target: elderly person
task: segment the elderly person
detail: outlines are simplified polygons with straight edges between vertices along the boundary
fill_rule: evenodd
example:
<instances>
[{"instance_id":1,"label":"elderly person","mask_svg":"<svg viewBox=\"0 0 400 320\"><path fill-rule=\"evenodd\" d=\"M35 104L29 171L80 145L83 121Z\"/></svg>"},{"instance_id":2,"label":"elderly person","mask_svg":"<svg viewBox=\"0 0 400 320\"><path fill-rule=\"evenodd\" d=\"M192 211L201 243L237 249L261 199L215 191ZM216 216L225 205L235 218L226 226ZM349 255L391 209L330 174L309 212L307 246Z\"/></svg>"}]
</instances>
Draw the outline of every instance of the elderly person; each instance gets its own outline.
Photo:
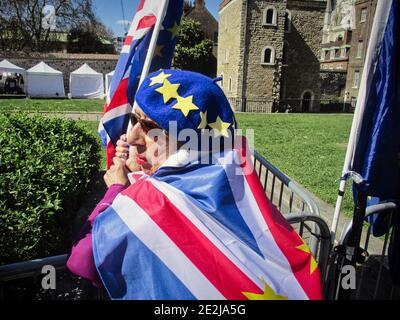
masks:
<instances>
[{"instance_id":1,"label":"elderly person","mask_svg":"<svg viewBox=\"0 0 400 320\"><path fill-rule=\"evenodd\" d=\"M235 139L235 117L227 99L215 80L193 72L170 70L161 70L146 77L135 96L139 108L131 115L132 129L118 142L117 156L104 178L109 189L90 217L86 228L72 250L67 266L73 272L90 280L99 287L104 286L109 296L116 299L321 299L320 275L315 261L306 245L266 197L252 167L250 155L242 139Z\"/></svg>"}]
</instances>

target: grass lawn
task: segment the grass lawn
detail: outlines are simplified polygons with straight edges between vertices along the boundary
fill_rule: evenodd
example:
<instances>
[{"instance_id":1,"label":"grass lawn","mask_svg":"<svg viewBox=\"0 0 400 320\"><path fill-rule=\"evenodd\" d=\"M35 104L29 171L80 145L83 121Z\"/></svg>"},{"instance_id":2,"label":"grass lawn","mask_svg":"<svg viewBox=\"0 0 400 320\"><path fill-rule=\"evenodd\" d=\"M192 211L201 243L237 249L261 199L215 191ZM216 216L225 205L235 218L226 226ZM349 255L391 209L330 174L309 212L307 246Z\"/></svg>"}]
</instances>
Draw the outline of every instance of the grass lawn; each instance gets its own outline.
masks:
<instances>
[{"instance_id":1,"label":"grass lawn","mask_svg":"<svg viewBox=\"0 0 400 320\"><path fill-rule=\"evenodd\" d=\"M102 99L0 99L0 111L11 110L17 110L42 111L63 112L67 111L80 112L103 112L104 100Z\"/></svg>"},{"instance_id":2,"label":"grass lawn","mask_svg":"<svg viewBox=\"0 0 400 320\"><path fill-rule=\"evenodd\" d=\"M254 129L255 146L256 150L283 172L307 189L331 205L335 207L338 185L337 180L341 175L352 119L352 114L325 115L319 114L237 114L239 128L245 129ZM351 192L347 192L343 209L349 215L352 211Z\"/></svg>"},{"instance_id":3,"label":"grass lawn","mask_svg":"<svg viewBox=\"0 0 400 320\"><path fill-rule=\"evenodd\" d=\"M238 113L237 118L240 129L254 129L255 145L256 150L283 172L317 196L331 205L335 206L338 186L337 180L341 175L352 118L351 114L328 115L312 114L248 114ZM351 192L347 192L343 210L347 215L352 213ZM97 132L98 122L82 121L93 133ZM105 168L105 152L102 152L102 164L101 168Z\"/></svg>"}]
</instances>

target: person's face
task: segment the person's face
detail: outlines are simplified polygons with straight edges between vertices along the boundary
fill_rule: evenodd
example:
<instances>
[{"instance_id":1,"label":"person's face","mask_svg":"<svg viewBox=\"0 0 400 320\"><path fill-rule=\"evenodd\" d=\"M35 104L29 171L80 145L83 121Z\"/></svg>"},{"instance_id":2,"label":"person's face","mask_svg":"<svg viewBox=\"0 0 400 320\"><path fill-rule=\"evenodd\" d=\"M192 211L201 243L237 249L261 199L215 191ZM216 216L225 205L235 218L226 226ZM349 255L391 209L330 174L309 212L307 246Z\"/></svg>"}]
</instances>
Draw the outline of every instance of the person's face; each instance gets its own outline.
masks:
<instances>
[{"instance_id":1,"label":"person's face","mask_svg":"<svg viewBox=\"0 0 400 320\"><path fill-rule=\"evenodd\" d=\"M134 154L129 156L133 156L136 162L142 169L145 173L150 174L154 173L168 157L168 140L166 136L162 134L162 131L155 122L148 118L144 112L138 107L135 112L131 117L132 127L128 133L127 140L128 144L134 147Z\"/></svg>"}]
</instances>

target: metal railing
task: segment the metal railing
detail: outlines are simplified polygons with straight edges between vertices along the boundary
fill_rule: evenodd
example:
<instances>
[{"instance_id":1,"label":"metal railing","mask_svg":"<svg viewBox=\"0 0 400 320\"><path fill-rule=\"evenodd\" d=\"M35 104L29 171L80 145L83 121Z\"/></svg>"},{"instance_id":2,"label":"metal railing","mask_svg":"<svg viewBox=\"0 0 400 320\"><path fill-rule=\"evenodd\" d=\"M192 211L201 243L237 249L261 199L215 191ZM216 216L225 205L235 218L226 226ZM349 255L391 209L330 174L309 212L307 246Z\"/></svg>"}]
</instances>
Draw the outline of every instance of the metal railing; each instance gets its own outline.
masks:
<instances>
[{"instance_id":1,"label":"metal railing","mask_svg":"<svg viewBox=\"0 0 400 320\"><path fill-rule=\"evenodd\" d=\"M385 215L385 219L388 226L387 231L380 237L374 237L372 230L372 225L369 223L367 228L363 228L360 244L360 248L365 251L366 261L358 266L357 275L357 282L356 290L350 295L348 295L350 299L370 299L374 300L381 299L400 299L400 292L399 288L393 284L390 274L388 263L388 245L392 230L392 225L393 215L398 214L396 211L397 207L396 203L388 202L367 207L366 212L366 219L374 215ZM346 245L350 234L352 230L352 222L351 220L343 231L339 241L339 245ZM338 283L334 283L334 287L337 295L338 289ZM339 270L342 268L339 265Z\"/></svg>"},{"instance_id":2,"label":"metal railing","mask_svg":"<svg viewBox=\"0 0 400 320\"><path fill-rule=\"evenodd\" d=\"M308 245L315 258L318 262L322 278L324 280L331 246L331 236L328 225L320 216L320 212L316 203L309 194L309 193L299 186L272 164L255 151L254 154L254 164L255 170L266 194L270 200L285 217Z\"/></svg>"}]
</instances>

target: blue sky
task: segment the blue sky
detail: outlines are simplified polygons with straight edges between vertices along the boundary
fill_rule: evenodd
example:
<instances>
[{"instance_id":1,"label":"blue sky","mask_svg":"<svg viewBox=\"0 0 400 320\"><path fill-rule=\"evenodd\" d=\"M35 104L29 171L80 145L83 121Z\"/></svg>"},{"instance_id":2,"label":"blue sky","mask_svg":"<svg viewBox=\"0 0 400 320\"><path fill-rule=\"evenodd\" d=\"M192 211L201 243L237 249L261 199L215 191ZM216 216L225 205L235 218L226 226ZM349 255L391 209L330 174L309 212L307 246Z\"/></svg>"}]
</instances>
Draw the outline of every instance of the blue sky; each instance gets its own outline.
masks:
<instances>
[{"instance_id":1,"label":"blue sky","mask_svg":"<svg viewBox=\"0 0 400 320\"><path fill-rule=\"evenodd\" d=\"M93 0L93 4L94 8L96 14L104 24L112 30L116 36L121 36L124 34L123 17L121 6L121 0ZM122 0L123 6L124 8L125 20L132 21L132 20L137 8L139 0ZM213 16L218 20L218 7L222 0L205 0L206 6Z\"/></svg>"}]
</instances>

